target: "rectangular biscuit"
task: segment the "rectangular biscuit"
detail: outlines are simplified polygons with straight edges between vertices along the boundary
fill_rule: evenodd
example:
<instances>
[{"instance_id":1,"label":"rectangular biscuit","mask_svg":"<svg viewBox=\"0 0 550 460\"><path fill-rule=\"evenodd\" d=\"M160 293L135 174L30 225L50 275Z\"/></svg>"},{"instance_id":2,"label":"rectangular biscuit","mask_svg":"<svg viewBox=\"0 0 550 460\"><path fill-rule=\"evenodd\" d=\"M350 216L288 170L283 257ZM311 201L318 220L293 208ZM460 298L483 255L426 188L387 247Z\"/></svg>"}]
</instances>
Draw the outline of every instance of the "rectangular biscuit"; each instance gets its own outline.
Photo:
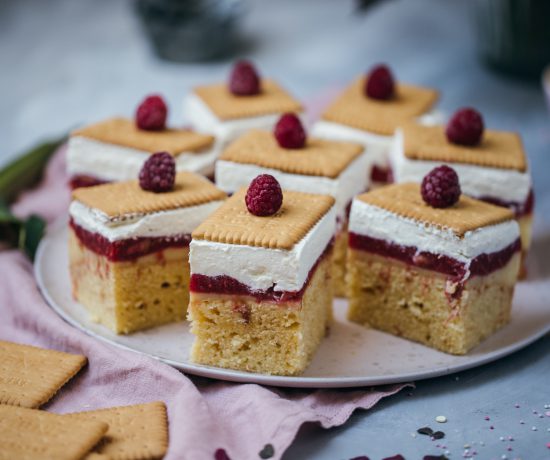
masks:
<instances>
[{"instance_id":1,"label":"rectangular biscuit","mask_svg":"<svg viewBox=\"0 0 550 460\"><path fill-rule=\"evenodd\" d=\"M336 178L363 152L363 146L354 143L313 138L308 139L305 146L300 149L286 149L279 146L272 133L258 130L251 130L232 143L223 153L219 159L244 164L252 164L285 172L295 174Z\"/></svg>"},{"instance_id":2,"label":"rectangular biscuit","mask_svg":"<svg viewBox=\"0 0 550 460\"><path fill-rule=\"evenodd\" d=\"M388 100L378 100L367 97L364 93L364 76L353 82L327 109L322 115L323 119L362 130L384 135L392 135L399 125L428 111L439 97L437 91L427 88L400 83L396 84L395 96Z\"/></svg>"},{"instance_id":3,"label":"rectangular biscuit","mask_svg":"<svg viewBox=\"0 0 550 460\"><path fill-rule=\"evenodd\" d=\"M198 87L193 90L215 115L218 119L227 120L259 116L273 114L281 114L285 112L301 112L304 107L279 85L275 82L265 78L261 83L261 91L258 95L244 96L236 96L229 91L226 83Z\"/></svg>"},{"instance_id":4,"label":"rectangular biscuit","mask_svg":"<svg viewBox=\"0 0 550 460\"><path fill-rule=\"evenodd\" d=\"M428 205L423 201L420 190L420 185L415 183L401 183L387 186L359 195L357 199L374 206L384 209L397 215L441 228L451 229L459 237L463 237L466 232L487 226L496 224L513 219L513 212L507 208L497 206L462 195L458 203L448 208L434 208Z\"/></svg>"},{"instance_id":5,"label":"rectangular biscuit","mask_svg":"<svg viewBox=\"0 0 550 460\"><path fill-rule=\"evenodd\" d=\"M86 364L87 360L85 356L77 355L25 345L8 342L0 341L0 403L31 408L37 408L49 401L65 383L69 380Z\"/></svg>"},{"instance_id":6,"label":"rectangular biscuit","mask_svg":"<svg viewBox=\"0 0 550 460\"><path fill-rule=\"evenodd\" d=\"M68 414L63 416L77 421L79 425L82 421L100 421L108 424L109 428L103 439L86 458L86 460L100 459L119 460L152 460L162 458L165 454L168 447L168 429L166 409L164 402L153 402L151 403L109 408L99 410Z\"/></svg>"},{"instance_id":7,"label":"rectangular biscuit","mask_svg":"<svg viewBox=\"0 0 550 460\"><path fill-rule=\"evenodd\" d=\"M164 151L176 156L182 153L199 153L209 148L215 142L212 136L184 129L167 129L156 131L139 130L133 120L122 118L113 118L72 131L71 136L80 136L102 142L152 153Z\"/></svg>"},{"instance_id":8,"label":"rectangular biscuit","mask_svg":"<svg viewBox=\"0 0 550 460\"><path fill-rule=\"evenodd\" d=\"M192 239L231 244L245 245L273 249L291 250L328 211L333 205L335 201L332 196L289 191L283 191L283 202L279 211L272 216L263 217L255 216L248 211L245 202L246 189L242 188L231 197L202 223L192 234Z\"/></svg>"},{"instance_id":9,"label":"rectangular biscuit","mask_svg":"<svg viewBox=\"0 0 550 460\"><path fill-rule=\"evenodd\" d=\"M105 422L94 420L83 420L78 423L64 416L33 409L4 405L0 405L0 460L80 460L96 445L107 431L108 426Z\"/></svg>"},{"instance_id":10,"label":"rectangular biscuit","mask_svg":"<svg viewBox=\"0 0 550 460\"><path fill-rule=\"evenodd\" d=\"M72 194L72 198L89 207L103 212L108 218L113 219L129 215L138 215L200 205L208 202L225 199L226 194L205 178L196 174L188 172L179 172L176 176L174 188L170 192L156 193L141 189L138 181L129 181L104 184L96 186L75 189Z\"/></svg>"},{"instance_id":11,"label":"rectangular biscuit","mask_svg":"<svg viewBox=\"0 0 550 460\"><path fill-rule=\"evenodd\" d=\"M447 163L460 163L500 169L510 169L525 172L527 168L527 161L519 134L512 132L489 130L485 130L480 144L475 146L466 146L453 144L448 141L445 134L445 126L428 126L412 123L402 125L404 140L404 153L407 158L415 160L432 161Z\"/></svg>"}]
</instances>

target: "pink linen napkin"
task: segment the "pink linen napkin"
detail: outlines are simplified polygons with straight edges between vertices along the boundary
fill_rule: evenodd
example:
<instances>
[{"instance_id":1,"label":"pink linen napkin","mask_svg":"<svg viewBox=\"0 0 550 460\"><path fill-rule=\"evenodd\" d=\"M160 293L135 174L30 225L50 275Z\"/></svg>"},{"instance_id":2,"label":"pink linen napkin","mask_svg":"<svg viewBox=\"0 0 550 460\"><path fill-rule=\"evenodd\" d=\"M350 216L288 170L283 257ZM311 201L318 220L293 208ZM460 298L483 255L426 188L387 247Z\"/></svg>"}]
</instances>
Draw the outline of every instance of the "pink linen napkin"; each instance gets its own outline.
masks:
<instances>
[{"instance_id":1,"label":"pink linen napkin","mask_svg":"<svg viewBox=\"0 0 550 460\"><path fill-rule=\"evenodd\" d=\"M260 459L258 454L267 443L272 444L275 450L274 459L279 459L294 439L299 428L304 422L318 422L325 428L342 425L356 408L369 409L382 398L396 393L406 385L344 390L303 390L279 389L252 384L235 384L189 376L151 358L106 344L83 333L64 322L43 300L34 281L31 263L18 251L5 251L0 254L1 289L0 294L0 339L87 355L89 362L88 366L58 393L44 409L61 413L162 400L167 404L170 427L170 444L166 459L198 459L213 460L216 449L224 449L231 460ZM51 221L66 212L69 201L64 161L65 149L61 148L51 160L43 180L39 187L22 195L12 210L20 216L36 213Z\"/></svg>"}]
</instances>

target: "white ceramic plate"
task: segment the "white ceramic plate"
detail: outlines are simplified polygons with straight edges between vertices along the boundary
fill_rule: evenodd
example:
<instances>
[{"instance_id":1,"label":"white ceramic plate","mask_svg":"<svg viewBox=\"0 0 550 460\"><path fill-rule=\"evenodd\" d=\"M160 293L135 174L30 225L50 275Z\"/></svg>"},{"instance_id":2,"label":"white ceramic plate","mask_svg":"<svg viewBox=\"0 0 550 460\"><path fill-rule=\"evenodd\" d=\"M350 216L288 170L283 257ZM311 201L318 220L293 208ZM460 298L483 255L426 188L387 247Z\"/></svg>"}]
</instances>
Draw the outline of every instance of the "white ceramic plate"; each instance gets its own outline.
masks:
<instances>
[{"instance_id":1,"label":"white ceramic plate","mask_svg":"<svg viewBox=\"0 0 550 460\"><path fill-rule=\"evenodd\" d=\"M46 300L57 313L72 325L97 338L121 347L151 356L190 374L232 381L257 383L276 386L321 388L365 386L410 381L448 374L484 364L507 355L531 343L550 331L550 284L546 278L522 283L517 286L511 323L470 352L467 356L455 356L442 353L421 345L374 330L366 329L345 320L346 300L336 300L334 306L336 320L328 336L323 342L305 373L298 377L269 376L210 367L193 364L189 359L189 349L193 339L187 323L173 324L126 336L118 336L104 327L89 320L85 308L72 299L67 259L67 230L64 222L60 222L52 228L41 242L35 262L35 273L38 284Z\"/></svg>"}]
</instances>

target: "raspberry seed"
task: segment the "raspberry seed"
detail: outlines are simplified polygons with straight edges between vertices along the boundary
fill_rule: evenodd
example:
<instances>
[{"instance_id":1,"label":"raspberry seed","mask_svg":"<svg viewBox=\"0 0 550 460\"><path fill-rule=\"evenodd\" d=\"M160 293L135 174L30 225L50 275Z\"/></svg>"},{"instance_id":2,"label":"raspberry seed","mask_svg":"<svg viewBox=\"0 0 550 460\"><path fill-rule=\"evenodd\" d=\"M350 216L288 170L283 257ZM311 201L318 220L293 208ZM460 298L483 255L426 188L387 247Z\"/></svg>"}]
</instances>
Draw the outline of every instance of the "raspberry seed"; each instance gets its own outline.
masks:
<instances>
[{"instance_id":1,"label":"raspberry seed","mask_svg":"<svg viewBox=\"0 0 550 460\"><path fill-rule=\"evenodd\" d=\"M279 183L272 175L262 174L253 179L250 184L245 197L245 201L248 211L254 215L263 217L275 214L281 207L283 199L283 194Z\"/></svg>"},{"instance_id":2,"label":"raspberry seed","mask_svg":"<svg viewBox=\"0 0 550 460\"><path fill-rule=\"evenodd\" d=\"M433 169L424 178L421 185L421 194L424 201L429 205L435 208L446 208L454 205L459 200L461 192L458 176L454 169L446 165L442 165Z\"/></svg>"}]
</instances>

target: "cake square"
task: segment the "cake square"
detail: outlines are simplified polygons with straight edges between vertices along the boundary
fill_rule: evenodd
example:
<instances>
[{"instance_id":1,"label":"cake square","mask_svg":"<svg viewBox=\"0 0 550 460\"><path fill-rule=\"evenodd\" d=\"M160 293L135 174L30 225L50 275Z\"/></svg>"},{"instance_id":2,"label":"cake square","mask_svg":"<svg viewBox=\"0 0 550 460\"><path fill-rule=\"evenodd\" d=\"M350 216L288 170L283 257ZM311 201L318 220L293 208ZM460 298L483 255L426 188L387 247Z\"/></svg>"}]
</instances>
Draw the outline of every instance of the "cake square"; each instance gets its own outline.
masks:
<instances>
[{"instance_id":1,"label":"cake square","mask_svg":"<svg viewBox=\"0 0 550 460\"><path fill-rule=\"evenodd\" d=\"M336 199L335 207L337 219L337 224L334 251L334 272L333 281L336 295L345 295L345 253L347 245L347 223L349 207L354 196L366 190L368 186L368 159L361 144L309 137L302 149L288 149L280 147L273 134L266 131L253 130L237 139L225 149L216 165L216 180L219 187L228 193L232 193L242 187L248 185L258 174L269 174L274 176L285 190L289 190L330 195Z\"/></svg>"},{"instance_id":2,"label":"cake square","mask_svg":"<svg viewBox=\"0 0 550 460\"><path fill-rule=\"evenodd\" d=\"M70 134L67 157L67 167L73 187L79 186L94 185L99 183L132 179L137 177L142 166L152 153L165 151L174 156L177 171L188 171L208 175L213 173L214 162L219 152L214 150L214 140L212 136L195 132L189 129L166 129L155 131L139 129L134 120L123 118L112 118L75 130Z\"/></svg>"},{"instance_id":3,"label":"cake square","mask_svg":"<svg viewBox=\"0 0 550 460\"><path fill-rule=\"evenodd\" d=\"M511 211L462 195L456 205L438 210L422 202L419 184L404 183L389 186L361 195L353 201L349 228L348 277L349 303L348 318L352 321L416 341L448 353L464 354L509 321L512 299L520 263L520 239L519 228Z\"/></svg>"},{"instance_id":4,"label":"cake square","mask_svg":"<svg viewBox=\"0 0 550 460\"><path fill-rule=\"evenodd\" d=\"M128 333L184 319L189 296L189 278L188 249L192 231L209 215L222 204L227 195L203 177L187 172L181 172L176 175L175 185L171 191L158 193L142 190L137 181L120 182L73 190L73 200L70 206L69 239L69 254L73 296L87 308L93 320L101 323L117 333Z\"/></svg>"},{"instance_id":5,"label":"cake square","mask_svg":"<svg viewBox=\"0 0 550 460\"><path fill-rule=\"evenodd\" d=\"M343 92L323 113L320 120L313 125L312 135L330 139L358 142L365 146L372 163L369 173L373 185L389 182L389 171L388 156L395 130L404 121L419 117L426 123L432 123L438 120L441 116L435 112L429 112L438 98L438 92L432 89L401 83L396 83L394 98L386 100L380 100L367 97L364 93L365 76L357 79L349 86Z\"/></svg>"},{"instance_id":6,"label":"cake square","mask_svg":"<svg viewBox=\"0 0 550 460\"><path fill-rule=\"evenodd\" d=\"M323 337L330 322L332 303L331 267L330 262L335 221L334 199L329 196L283 191L283 205L276 214L266 217L258 217L248 212L245 202L246 189L240 189L194 231L190 249L191 274L189 316L192 332L196 335L190 358L196 363L267 374L288 375L299 374L306 368Z\"/></svg>"},{"instance_id":7,"label":"cake square","mask_svg":"<svg viewBox=\"0 0 550 460\"><path fill-rule=\"evenodd\" d=\"M394 143L390 153L390 163L395 182L421 182L424 176L434 168L443 164L451 165L459 176L462 192L471 197L510 209L514 214L520 226L523 252L524 257L530 246L534 203L531 177L522 143L518 134L512 132L485 130L481 143L475 146L467 146L452 144L447 139L444 126L425 126L410 122L402 125L396 132Z\"/></svg>"},{"instance_id":8,"label":"cake square","mask_svg":"<svg viewBox=\"0 0 550 460\"><path fill-rule=\"evenodd\" d=\"M233 94L225 83L221 83L196 87L193 91L188 94L184 102L184 112L189 123L198 131L212 134L216 137L218 149L222 150L232 141L251 129L260 129L271 130L283 113L303 113L303 105L292 96L276 82L270 79L262 79L260 85L262 90L257 94L244 96Z\"/></svg>"}]
</instances>

